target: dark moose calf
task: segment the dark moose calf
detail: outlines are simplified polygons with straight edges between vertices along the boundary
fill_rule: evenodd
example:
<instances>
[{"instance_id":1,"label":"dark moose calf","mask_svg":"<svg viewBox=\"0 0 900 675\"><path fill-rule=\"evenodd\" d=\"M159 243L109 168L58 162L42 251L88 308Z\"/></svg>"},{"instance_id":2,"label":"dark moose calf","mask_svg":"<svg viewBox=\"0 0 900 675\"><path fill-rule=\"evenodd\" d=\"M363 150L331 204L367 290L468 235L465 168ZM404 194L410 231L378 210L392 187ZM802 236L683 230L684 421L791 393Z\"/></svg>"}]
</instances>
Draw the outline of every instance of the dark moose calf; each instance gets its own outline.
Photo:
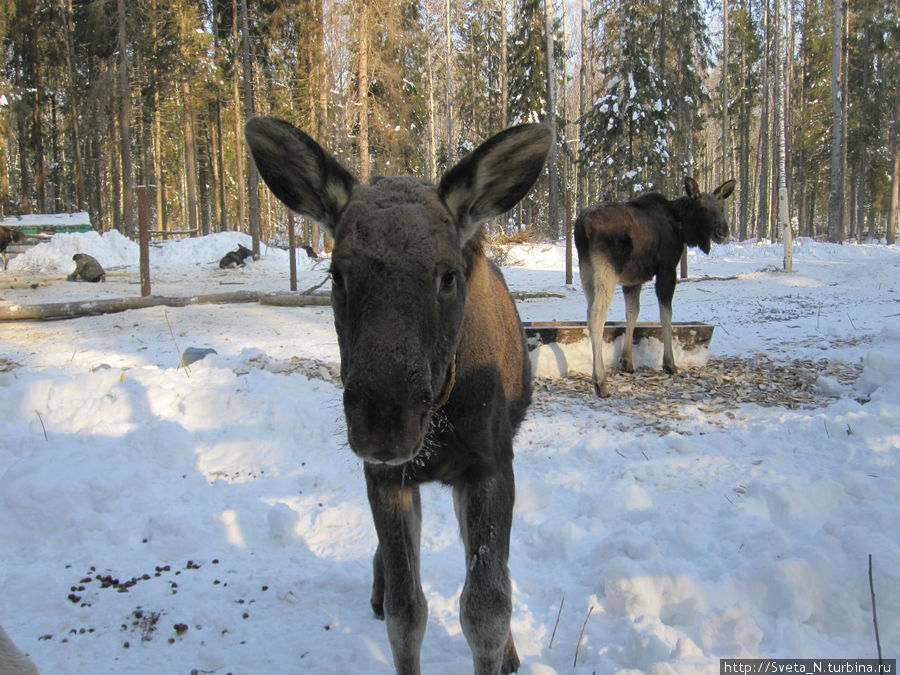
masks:
<instances>
[{"instance_id":1,"label":"dark moose calf","mask_svg":"<svg viewBox=\"0 0 900 675\"><path fill-rule=\"evenodd\" d=\"M253 251L240 244L236 249L225 254L219 261L219 267L223 269L242 267L245 259L253 256Z\"/></svg>"},{"instance_id":2,"label":"dark moose calf","mask_svg":"<svg viewBox=\"0 0 900 675\"><path fill-rule=\"evenodd\" d=\"M724 200L732 194L735 184L734 179L723 183L712 194L702 193L694 178L686 177L684 182L685 196L672 201L657 193L644 194L626 203L607 202L596 205L579 214L574 226L574 237L578 254L580 275L588 306L587 317L593 352L593 380L596 393L600 396L609 395L602 353L602 337L608 311L617 285L622 284L626 306L626 330L621 358L622 370L632 371L632 340L638 315L642 284L656 276L656 290L663 333L663 367L669 373L676 373L672 342L672 300L676 284L676 268L684 246L696 246L708 255L712 242L721 243L728 237L729 231L724 209Z\"/></svg>"},{"instance_id":3,"label":"dark moose calf","mask_svg":"<svg viewBox=\"0 0 900 675\"><path fill-rule=\"evenodd\" d=\"M506 212L528 193L541 171L552 140L550 130L537 124L511 128L491 138L448 171L437 186L406 177L378 178L363 186L311 138L287 122L259 116L248 121L244 132L259 172L273 193L290 208L323 224L334 239L331 273L334 320L339 344L348 440L353 452L363 459L368 496L378 537L371 604L376 614L384 617L397 673L417 674L428 611L420 580L421 482L438 481L451 486L465 550L466 578L460 601L460 619L478 675L516 672L519 662L510 630L511 587L507 565L514 496L513 437L531 397L530 367L518 314L499 270L484 257L480 224L486 219Z\"/></svg>"}]
</instances>

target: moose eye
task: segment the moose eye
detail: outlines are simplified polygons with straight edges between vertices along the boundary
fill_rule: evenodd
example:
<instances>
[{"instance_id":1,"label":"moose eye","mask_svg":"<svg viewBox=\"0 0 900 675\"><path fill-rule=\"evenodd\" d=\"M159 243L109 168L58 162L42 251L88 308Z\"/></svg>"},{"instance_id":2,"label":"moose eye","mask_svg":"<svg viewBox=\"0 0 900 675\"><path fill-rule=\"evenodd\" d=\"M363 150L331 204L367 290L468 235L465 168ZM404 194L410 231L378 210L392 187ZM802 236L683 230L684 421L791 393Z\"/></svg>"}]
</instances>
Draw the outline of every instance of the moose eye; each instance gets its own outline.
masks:
<instances>
[{"instance_id":1,"label":"moose eye","mask_svg":"<svg viewBox=\"0 0 900 675\"><path fill-rule=\"evenodd\" d=\"M457 273L454 271L449 271L439 275L438 287L441 294L447 295L455 293L457 282Z\"/></svg>"}]
</instances>

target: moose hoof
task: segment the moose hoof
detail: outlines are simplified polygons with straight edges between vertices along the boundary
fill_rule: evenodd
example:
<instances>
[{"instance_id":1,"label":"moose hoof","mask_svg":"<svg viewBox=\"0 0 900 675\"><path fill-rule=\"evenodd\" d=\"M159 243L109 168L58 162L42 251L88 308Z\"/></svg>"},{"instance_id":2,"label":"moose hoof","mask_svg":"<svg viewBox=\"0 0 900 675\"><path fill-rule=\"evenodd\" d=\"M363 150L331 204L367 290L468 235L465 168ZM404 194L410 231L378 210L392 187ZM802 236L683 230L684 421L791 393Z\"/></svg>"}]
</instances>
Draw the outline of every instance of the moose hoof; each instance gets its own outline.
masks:
<instances>
[{"instance_id":1,"label":"moose hoof","mask_svg":"<svg viewBox=\"0 0 900 675\"><path fill-rule=\"evenodd\" d=\"M507 675L518 672L520 665L520 661L517 655L514 653L511 659L507 660L505 656L501 666L501 675Z\"/></svg>"},{"instance_id":2,"label":"moose hoof","mask_svg":"<svg viewBox=\"0 0 900 675\"><path fill-rule=\"evenodd\" d=\"M633 373L634 369L633 364L631 360L626 361L625 359L620 362L620 371L628 373Z\"/></svg>"},{"instance_id":3,"label":"moose hoof","mask_svg":"<svg viewBox=\"0 0 900 675\"><path fill-rule=\"evenodd\" d=\"M511 634L510 634L506 643L500 671L502 675L507 675L518 672L520 665L520 661Z\"/></svg>"},{"instance_id":4,"label":"moose hoof","mask_svg":"<svg viewBox=\"0 0 900 675\"><path fill-rule=\"evenodd\" d=\"M609 387L605 379L600 383L594 382L594 387L595 393L598 397L602 398L606 398L610 396L610 392Z\"/></svg>"},{"instance_id":5,"label":"moose hoof","mask_svg":"<svg viewBox=\"0 0 900 675\"><path fill-rule=\"evenodd\" d=\"M677 373L677 369L675 365L673 364L664 364L663 367L665 372L669 374L670 375L674 375Z\"/></svg>"}]
</instances>

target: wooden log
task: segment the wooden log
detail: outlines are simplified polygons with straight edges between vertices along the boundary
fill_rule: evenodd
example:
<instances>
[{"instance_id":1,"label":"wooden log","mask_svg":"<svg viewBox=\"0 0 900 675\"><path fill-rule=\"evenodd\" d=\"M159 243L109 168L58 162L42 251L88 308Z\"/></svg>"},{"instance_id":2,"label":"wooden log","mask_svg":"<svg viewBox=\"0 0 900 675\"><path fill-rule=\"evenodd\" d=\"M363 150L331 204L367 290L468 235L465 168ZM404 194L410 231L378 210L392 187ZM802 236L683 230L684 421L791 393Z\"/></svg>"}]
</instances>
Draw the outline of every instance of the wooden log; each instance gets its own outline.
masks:
<instances>
[{"instance_id":1,"label":"wooden log","mask_svg":"<svg viewBox=\"0 0 900 675\"><path fill-rule=\"evenodd\" d=\"M524 300L550 298L565 298L566 296L560 293L546 292L511 291L510 294L515 300Z\"/></svg>"},{"instance_id":2,"label":"wooden log","mask_svg":"<svg viewBox=\"0 0 900 675\"><path fill-rule=\"evenodd\" d=\"M25 305L16 304L0 305L0 321L12 321L66 319L120 312L157 306L181 307L200 304L225 304L258 302L263 305L294 307L324 305L330 304L330 294L322 293L299 294L293 293L262 293L255 291L236 291L230 292L182 297L155 296L122 298Z\"/></svg>"},{"instance_id":3,"label":"wooden log","mask_svg":"<svg viewBox=\"0 0 900 675\"><path fill-rule=\"evenodd\" d=\"M320 306L331 306L331 296L329 292L319 292L317 293L270 293L262 295L259 299L259 303L263 305L285 307Z\"/></svg>"},{"instance_id":4,"label":"wooden log","mask_svg":"<svg viewBox=\"0 0 900 675\"><path fill-rule=\"evenodd\" d=\"M155 296L118 298L38 304L0 304L0 321L52 320L85 317L157 306L181 307L198 304L224 304L257 302L262 305L284 307L327 306L331 304L330 293L318 291L320 284L300 293L290 292L277 292L263 293L256 291L236 291L183 297ZM526 299L534 297L564 297L554 293L512 293L518 299Z\"/></svg>"},{"instance_id":5,"label":"wooden log","mask_svg":"<svg viewBox=\"0 0 900 675\"><path fill-rule=\"evenodd\" d=\"M182 230L150 230L149 233L154 236L171 235L193 235L199 231L196 229L186 229Z\"/></svg>"}]
</instances>

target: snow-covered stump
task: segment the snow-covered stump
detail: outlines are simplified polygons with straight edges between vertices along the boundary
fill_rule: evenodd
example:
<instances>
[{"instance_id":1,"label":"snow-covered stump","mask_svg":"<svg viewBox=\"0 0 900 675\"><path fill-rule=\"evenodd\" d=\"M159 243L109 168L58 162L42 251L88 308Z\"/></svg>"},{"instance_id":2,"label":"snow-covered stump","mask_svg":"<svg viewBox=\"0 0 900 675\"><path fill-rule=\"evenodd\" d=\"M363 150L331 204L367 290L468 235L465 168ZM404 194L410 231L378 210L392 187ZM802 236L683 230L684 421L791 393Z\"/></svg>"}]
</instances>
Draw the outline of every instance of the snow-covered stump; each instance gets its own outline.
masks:
<instances>
[{"instance_id":1,"label":"snow-covered stump","mask_svg":"<svg viewBox=\"0 0 900 675\"><path fill-rule=\"evenodd\" d=\"M592 371L592 350L587 323L582 321L550 321L546 322L525 322L524 327L535 377L554 378L565 377L571 373L590 375ZM673 322L673 347L676 364L680 367L699 367L706 364L710 355L710 344L714 328L711 324L688 322ZM637 322L634 333L633 360L635 369L642 368L661 369L663 348L661 323L656 322ZM603 356L606 363L617 364L622 352L626 323L611 321L605 324L603 336Z\"/></svg>"}]
</instances>

